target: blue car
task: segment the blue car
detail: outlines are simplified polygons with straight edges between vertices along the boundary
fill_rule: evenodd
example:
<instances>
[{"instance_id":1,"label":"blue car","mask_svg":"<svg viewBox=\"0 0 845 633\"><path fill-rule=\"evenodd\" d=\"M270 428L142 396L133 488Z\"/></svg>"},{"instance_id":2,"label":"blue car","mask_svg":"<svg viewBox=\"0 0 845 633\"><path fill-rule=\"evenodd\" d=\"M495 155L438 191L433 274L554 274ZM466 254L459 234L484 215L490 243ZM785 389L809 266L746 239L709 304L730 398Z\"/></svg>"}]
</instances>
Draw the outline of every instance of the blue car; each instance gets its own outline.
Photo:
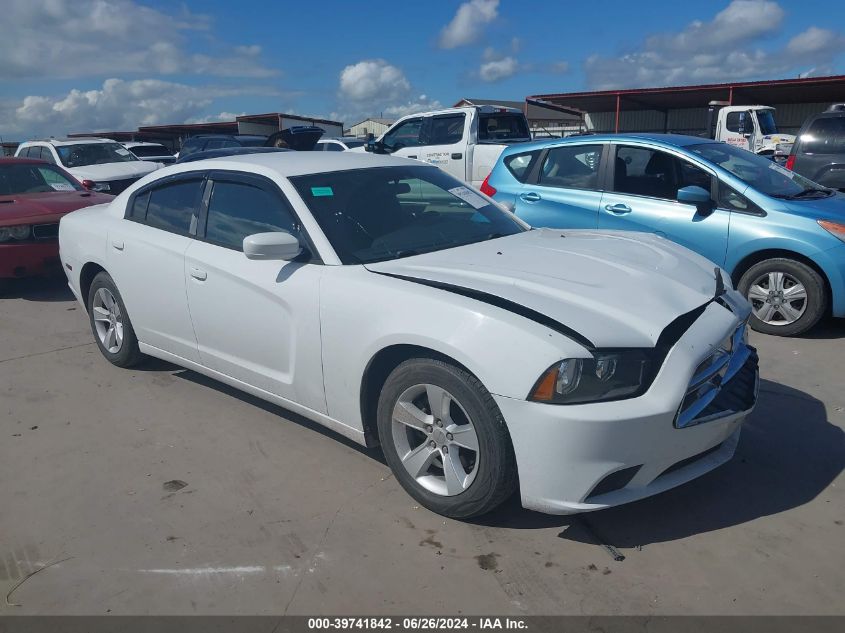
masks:
<instances>
[{"instance_id":1,"label":"blue car","mask_svg":"<svg viewBox=\"0 0 845 633\"><path fill-rule=\"evenodd\" d=\"M736 286L752 304L751 326L758 331L791 337L811 329L826 313L845 318L845 196L819 185L765 158L727 144L690 136L661 134L611 135L586 135L517 145L504 150L481 190L512 209L519 218L536 227L642 231L663 236L694 250L729 271Z\"/></svg>"}]
</instances>

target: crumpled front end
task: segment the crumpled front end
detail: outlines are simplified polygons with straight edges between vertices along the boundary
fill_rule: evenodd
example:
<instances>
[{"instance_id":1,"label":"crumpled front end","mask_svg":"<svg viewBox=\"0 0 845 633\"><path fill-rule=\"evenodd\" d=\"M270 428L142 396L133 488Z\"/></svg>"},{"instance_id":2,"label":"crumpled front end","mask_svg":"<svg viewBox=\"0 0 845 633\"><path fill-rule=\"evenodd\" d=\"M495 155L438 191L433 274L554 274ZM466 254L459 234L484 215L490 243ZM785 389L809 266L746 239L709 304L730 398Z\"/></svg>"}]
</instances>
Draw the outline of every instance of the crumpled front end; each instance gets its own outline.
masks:
<instances>
[{"instance_id":1,"label":"crumpled front end","mask_svg":"<svg viewBox=\"0 0 845 633\"><path fill-rule=\"evenodd\" d=\"M566 514L601 509L644 498L690 481L730 460L736 448L742 424L755 405L759 382L756 351L747 345L744 333L747 310L738 302L716 300L708 304L699 318L680 337L668 353L648 392L634 399L578 405L554 405L494 396L508 425L518 463L522 503L527 508L553 514Z\"/></svg>"}]
</instances>

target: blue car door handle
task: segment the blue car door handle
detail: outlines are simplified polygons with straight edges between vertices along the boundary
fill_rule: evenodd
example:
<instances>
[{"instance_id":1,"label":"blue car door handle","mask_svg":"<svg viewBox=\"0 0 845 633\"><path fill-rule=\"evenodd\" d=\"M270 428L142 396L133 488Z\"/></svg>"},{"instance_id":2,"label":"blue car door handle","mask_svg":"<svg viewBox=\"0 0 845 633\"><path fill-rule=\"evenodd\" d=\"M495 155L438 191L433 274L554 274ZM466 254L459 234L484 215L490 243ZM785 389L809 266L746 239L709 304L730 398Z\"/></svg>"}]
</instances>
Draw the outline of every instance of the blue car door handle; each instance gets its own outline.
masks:
<instances>
[{"instance_id":1,"label":"blue car door handle","mask_svg":"<svg viewBox=\"0 0 845 633\"><path fill-rule=\"evenodd\" d=\"M633 210L628 205L621 203L615 204L609 204L604 207L609 212L620 215L629 213Z\"/></svg>"},{"instance_id":2,"label":"blue car door handle","mask_svg":"<svg viewBox=\"0 0 845 633\"><path fill-rule=\"evenodd\" d=\"M527 202L535 202L541 200L541 196L539 194L532 192L520 194L521 199Z\"/></svg>"}]
</instances>

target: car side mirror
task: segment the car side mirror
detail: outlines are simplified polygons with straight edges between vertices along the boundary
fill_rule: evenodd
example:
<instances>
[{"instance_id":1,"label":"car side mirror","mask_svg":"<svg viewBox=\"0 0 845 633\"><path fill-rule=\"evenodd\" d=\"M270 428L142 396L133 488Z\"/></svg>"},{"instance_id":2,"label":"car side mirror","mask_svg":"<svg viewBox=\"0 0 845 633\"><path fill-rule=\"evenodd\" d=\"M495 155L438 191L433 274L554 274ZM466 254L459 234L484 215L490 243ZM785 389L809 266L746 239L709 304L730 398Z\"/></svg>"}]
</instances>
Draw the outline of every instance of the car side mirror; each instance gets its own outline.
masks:
<instances>
[{"instance_id":1,"label":"car side mirror","mask_svg":"<svg viewBox=\"0 0 845 633\"><path fill-rule=\"evenodd\" d=\"M365 146L365 150L372 153L379 154L386 154L390 152L386 147L382 141L376 140L369 140Z\"/></svg>"},{"instance_id":2,"label":"car side mirror","mask_svg":"<svg viewBox=\"0 0 845 633\"><path fill-rule=\"evenodd\" d=\"M297 237L286 231L259 233L247 236L243 241L243 253L249 260L278 260L289 261L299 256L303 250L301 243Z\"/></svg>"},{"instance_id":3,"label":"car side mirror","mask_svg":"<svg viewBox=\"0 0 845 633\"><path fill-rule=\"evenodd\" d=\"M678 202L695 205L699 214L703 215L707 215L713 211L713 202L710 193L702 187L695 185L691 185L678 190L677 195Z\"/></svg>"}]
</instances>

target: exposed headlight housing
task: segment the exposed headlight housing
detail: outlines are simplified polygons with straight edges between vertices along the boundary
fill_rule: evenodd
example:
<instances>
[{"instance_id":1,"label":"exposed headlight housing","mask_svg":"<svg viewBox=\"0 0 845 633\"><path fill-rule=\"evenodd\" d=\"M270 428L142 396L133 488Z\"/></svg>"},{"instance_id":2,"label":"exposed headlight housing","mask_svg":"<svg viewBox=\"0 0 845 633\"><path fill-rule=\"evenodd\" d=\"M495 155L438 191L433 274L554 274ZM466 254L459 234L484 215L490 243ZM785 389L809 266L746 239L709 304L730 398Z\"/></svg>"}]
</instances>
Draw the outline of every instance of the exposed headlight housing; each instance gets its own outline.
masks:
<instances>
[{"instance_id":1,"label":"exposed headlight housing","mask_svg":"<svg viewBox=\"0 0 845 633\"><path fill-rule=\"evenodd\" d=\"M27 239L30 235L31 229L29 225L19 225L7 227L9 231L11 238L18 240L23 240Z\"/></svg>"},{"instance_id":2,"label":"exposed headlight housing","mask_svg":"<svg viewBox=\"0 0 845 633\"><path fill-rule=\"evenodd\" d=\"M845 224L842 224L830 221L824 220L817 220L817 222L820 226L833 235L843 241L845 241Z\"/></svg>"},{"instance_id":3,"label":"exposed headlight housing","mask_svg":"<svg viewBox=\"0 0 845 633\"><path fill-rule=\"evenodd\" d=\"M640 395L648 388L652 367L652 360L648 350L634 349L625 350L597 350L591 358L575 358L565 359L551 366L539 379L529 394L529 400L554 404L577 404L624 399Z\"/></svg>"}]
</instances>

